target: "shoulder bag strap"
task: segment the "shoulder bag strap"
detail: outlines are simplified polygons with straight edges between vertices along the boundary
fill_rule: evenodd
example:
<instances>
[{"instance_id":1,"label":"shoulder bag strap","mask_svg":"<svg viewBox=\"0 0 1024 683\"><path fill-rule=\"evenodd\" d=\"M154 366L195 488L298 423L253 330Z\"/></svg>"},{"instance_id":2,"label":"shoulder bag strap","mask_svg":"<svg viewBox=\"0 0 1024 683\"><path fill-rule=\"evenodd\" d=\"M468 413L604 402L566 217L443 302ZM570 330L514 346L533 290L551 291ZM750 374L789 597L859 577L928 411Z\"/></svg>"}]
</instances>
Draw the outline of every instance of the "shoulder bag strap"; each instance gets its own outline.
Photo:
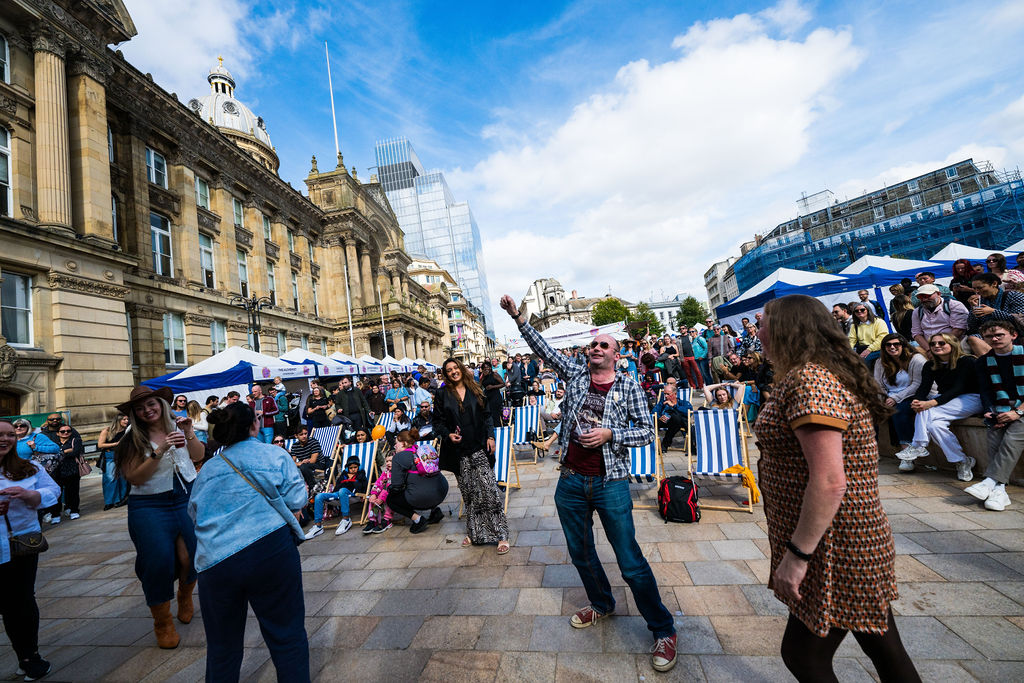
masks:
<instances>
[{"instance_id":1,"label":"shoulder bag strap","mask_svg":"<svg viewBox=\"0 0 1024 683\"><path fill-rule=\"evenodd\" d=\"M297 536L301 536L301 529L293 515L286 516L284 511L280 510L271 502L269 497L261 488L257 486L236 467L233 462L224 455L222 450L219 455L240 477L264 499L271 508L283 518L286 523Z\"/></svg>"}]
</instances>

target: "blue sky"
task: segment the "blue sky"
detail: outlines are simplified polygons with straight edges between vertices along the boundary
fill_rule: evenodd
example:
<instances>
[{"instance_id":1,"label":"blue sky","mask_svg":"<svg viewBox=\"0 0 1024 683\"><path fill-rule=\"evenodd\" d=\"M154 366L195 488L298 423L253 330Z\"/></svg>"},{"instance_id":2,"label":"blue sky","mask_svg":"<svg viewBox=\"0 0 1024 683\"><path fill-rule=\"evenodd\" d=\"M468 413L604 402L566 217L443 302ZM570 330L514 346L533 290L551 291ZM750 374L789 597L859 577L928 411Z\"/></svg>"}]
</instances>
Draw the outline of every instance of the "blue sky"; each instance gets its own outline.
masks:
<instances>
[{"instance_id":1,"label":"blue sky","mask_svg":"<svg viewBox=\"0 0 1024 683\"><path fill-rule=\"evenodd\" d=\"M470 201L481 229L492 298L506 292L519 299L533 279L552 276L586 296L611 292L632 301L689 291L703 298L703 273L712 262L737 252L740 243L796 215L796 198L828 187L842 199L968 156L1011 169L1024 159L1024 98L1021 86L1024 3L886 2L690 2L342 3L179 0L173 3L127 0L140 34L122 47L128 59L184 101L207 92L206 75L220 53L237 81L236 95L265 120L282 162L280 175L302 189L311 154L331 160L333 147L323 42L330 45L340 140L346 162L368 178L377 138L409 136L426 166L444 169L455 197ZM512 333L496 306L499 335Z\"/></svg>"}]
</instances>

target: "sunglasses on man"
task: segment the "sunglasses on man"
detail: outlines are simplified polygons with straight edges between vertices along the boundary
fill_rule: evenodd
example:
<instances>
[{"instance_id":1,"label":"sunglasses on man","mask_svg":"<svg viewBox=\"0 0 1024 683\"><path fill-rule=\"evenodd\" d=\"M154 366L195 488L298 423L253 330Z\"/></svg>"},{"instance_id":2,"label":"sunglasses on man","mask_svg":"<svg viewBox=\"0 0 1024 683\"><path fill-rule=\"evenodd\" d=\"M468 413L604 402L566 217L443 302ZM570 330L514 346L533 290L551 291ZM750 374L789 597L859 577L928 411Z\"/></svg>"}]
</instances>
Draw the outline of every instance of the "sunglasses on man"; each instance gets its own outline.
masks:
<instances>
[{"instance_id":1,"label":"sunglasses on man","mask_svg":"<svg viewBox=\"0 0 1024 683\"><path fill-rule=\"evenodd\" d=\"M612 346L606 341L593 341L590 345L591 350L592 349L599 347L604 350L607 350Z\"/></svg>"}]
</instances>

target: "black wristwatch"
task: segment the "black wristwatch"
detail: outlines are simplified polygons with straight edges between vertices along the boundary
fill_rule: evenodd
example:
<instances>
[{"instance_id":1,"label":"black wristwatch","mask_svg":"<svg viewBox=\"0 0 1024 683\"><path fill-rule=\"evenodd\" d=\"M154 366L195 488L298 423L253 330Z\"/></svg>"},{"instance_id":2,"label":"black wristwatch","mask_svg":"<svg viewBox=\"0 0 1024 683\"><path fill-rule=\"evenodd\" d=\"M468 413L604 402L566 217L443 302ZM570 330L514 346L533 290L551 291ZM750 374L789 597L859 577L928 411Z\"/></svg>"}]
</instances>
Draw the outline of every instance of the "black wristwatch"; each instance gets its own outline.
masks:
<instances>
[{"instance_id":1,"label":"black wristwatch","mask_svg":"<svg viewBox=\"0 0 1024 683\"><path fill-rule=\"evenodd\" d=\"M799 559L808 562L812 559L814 553L806 553L799 549L791 540L786 540L786 546L789 551Z\"/></svg>"}]
</instances>

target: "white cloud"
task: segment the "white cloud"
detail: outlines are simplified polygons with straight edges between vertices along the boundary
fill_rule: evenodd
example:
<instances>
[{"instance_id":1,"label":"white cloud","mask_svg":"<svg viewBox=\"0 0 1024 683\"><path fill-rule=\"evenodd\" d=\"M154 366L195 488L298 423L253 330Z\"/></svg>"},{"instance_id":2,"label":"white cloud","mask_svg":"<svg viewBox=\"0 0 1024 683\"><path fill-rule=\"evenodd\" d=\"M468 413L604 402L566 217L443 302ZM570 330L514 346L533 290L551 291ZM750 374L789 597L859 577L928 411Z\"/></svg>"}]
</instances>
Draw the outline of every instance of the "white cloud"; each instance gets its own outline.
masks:
<instances>
[{"instance_id":1,"label":"white cloud","mask_svg":"<svg viewBox=\"0 0 1024 683\"><path fill-rule=\"evenodd\" d=\"M702 291L703 267L750 235L750 222L722 225L720 218L742 213L728 209L754 187L798 163L810 144L810 128L823 109L836 106L827 93L841 78L855 69L862 57L849 32L817 29L799 41L774 38L771 29L779 22L795 23L793 5L785 5L788 19L746 15L696 24L673 42L683 51L679 58L657 65L641 59L621 67L610 85L577 105L565 121L546 136L529 131L527 143L508 145L473 168L449 173L452 186L471 189L470 197L485 232L488 275L493 297L505 292L520 298L531 280L559 270L564 285L591 296L611 291L633 301L653 289Z\"/></svg>"}]
</instances>

